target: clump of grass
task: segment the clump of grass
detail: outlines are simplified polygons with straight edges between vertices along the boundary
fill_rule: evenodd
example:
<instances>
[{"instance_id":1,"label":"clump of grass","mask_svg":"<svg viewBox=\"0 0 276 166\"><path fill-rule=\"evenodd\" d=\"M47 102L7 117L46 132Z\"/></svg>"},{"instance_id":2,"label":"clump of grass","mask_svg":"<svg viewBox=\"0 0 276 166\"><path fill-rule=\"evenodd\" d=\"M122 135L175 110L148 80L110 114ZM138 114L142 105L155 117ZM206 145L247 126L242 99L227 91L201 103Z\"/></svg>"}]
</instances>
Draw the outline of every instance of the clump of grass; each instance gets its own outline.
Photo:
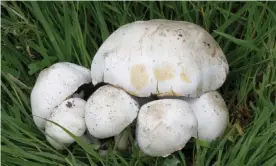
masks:
<instances>
[{"instance_id":1,"label":"clump of grass","mask_svg":"<svg viewBox=\"0 0 276 166\"><path fill-rule=\"evenodd\" d=\"M276 88L276 46L275 42L276 36L276 7L275 2L190 2L41 2L1 2L1 53L2 57L1 74L1 132L2 136L1 145L1 157L2 165L93 165L229 165L276 165L276 142L275 138L276 128L275 100ZM167 158L154 158L143 155L133 143L131 156L126 157L111 148L108 157L100 157L95 151L93 146L89 146L80 140L64 152L54 150L47 142L43 133L36 128L32 120L29 96L36 77L40 70L58 61L66 61L76 63L89 68L94 54L105 39L115 30L122 25L137 20L145 20L159 18L190 21L200 25L210 32L215 38L223 49L230 65L230 72L226 82L220 90L228 105L231 117L228 129L223 137L208 146L194 140L181 151L175 153Z\"/></svg>"}]
</instances>

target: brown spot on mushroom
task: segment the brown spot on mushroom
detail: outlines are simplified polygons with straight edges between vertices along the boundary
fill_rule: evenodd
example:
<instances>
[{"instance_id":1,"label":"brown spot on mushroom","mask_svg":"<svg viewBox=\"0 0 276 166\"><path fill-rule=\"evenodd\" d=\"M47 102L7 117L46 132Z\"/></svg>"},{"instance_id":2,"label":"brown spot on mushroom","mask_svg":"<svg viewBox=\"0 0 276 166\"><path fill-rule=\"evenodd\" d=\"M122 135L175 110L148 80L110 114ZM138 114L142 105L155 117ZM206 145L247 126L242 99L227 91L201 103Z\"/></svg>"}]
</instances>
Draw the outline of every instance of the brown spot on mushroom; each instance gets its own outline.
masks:
<instances>
[{"instance_id":1,"label":"brown spot on mushroom","mask_svg":"<svg viewBox=\"0 0 276 166\"><path fill-rule=\"evenodd\" d=\"M133 65L130 71L131 77L130 75L131 83L137 90L141 90L142 89L148 84L149 80L149 74L147 73L146 66L142 64L135 64L137 65Z\"/></svg>"},{"instance_id":2,"label":"brown spot on mushroom","mask_svg":"<svg viewBox=\"0 0 276 166\"><path fill-rule=\"evenodd\" d=\"M160 81L164 81L169 80L175 77L173 69L173 66L169 65L165 67L157 67L154 69L154 73L156 80Z\"/></svg>"},{"instance_id":3,"label":"brown spot on mushroom","mask_svg":"<svg viewBox=\"0 0 276 166\"><path fill-rule=\"evenodd\" d=\"M192 82L188 75L184 72L182 71L180 75L180 77L183 81L187 83L191 83Z\"/></svg>"},{"instance_id":4,"label":"brown spot on mushroom","mask_svg":"<svg viewBox=\"0 0 276 166\"><path fill-rule=\"evenodd\" d=\"M72 106L72 103L71 102L67 102L66 106L69 108L73 107Z\"/></svg>"}]
</instances>

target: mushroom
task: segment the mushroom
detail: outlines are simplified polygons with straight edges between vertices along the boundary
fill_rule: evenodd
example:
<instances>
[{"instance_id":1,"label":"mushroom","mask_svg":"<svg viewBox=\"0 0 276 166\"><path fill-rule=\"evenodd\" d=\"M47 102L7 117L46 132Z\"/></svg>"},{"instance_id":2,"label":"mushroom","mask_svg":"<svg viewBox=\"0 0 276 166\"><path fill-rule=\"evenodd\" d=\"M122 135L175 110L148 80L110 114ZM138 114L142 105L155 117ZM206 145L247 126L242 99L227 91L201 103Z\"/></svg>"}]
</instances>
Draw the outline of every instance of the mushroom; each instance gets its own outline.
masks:
<instances>
[{"instance_id":1,"label":"mushroom","mask_svg":"<svg viewBox=\"0 0 276 166\"><path fill-rule=\"evenodd\" d=\"M54 108L59 106L66 99L71 97L76 90L82 85L91 82L90 70L81 66L66 62L59 62L40 72L40 73L32 90L31 95L31 105L33 118L35 123L38 128L43 129L45 128L45 120L49 117L51 112Z\"/></svg>"},{"instance_id":2,"label":"mushroom","mask_svg":"<svg viewBox=\"0 0 276 166\"><path fill-rule=\"evenodd\" d=\"M142 151L146 154L150 156L161 156L165 157L176 151L182 149L190 139L192 137L196 135L197 129L197 120L189 104L183 100L175 99L163 99L159 100L153 101L142 106L139 112L137 120L136 137L139 146Z\"/></svg>"},{"instance_id":3,"label":"mushroom","mask_svg":"<svg viewBox=\"0 0 276 166\"><path fill-rule=\"evenodd\" d=\"M103 82L122 88L127 92L135 96L142 97L147 97L153 94L160 96L179 96L196 97L206 92L218 89L224 82L228 73L229 69L228 63L222 50L212 36L205 30L201 27L192 23L183 21L174 21L158 19L147 21L137 21L123 26L110 35L101 46L95 56L91 65L91 69L92 81L94 85Z\"/></svg>"},{"instance_id":4,"label":"mushroom","mask_svg":"<svg viewBox=\"0 0 276 166\"><path fill-rule=\"evenodd\" d=\"M65 128L70 132L76 136L81 136L85 133L86 127L84 119L84 109L86 102L85 100L78 98L72 98L62 102L58 107L54 108L50 115L50 116L46 122L45 128L46 138L51 145L58 150L61 150L73 143L75 140L60 127L52 122L54 122Z\"/></svg>"},{"instance_id":5,"label":"mushroom","mask_svg":"<svg viewBox=\"0 0 276 166\"><path fill-rule=\"evenodd\" d=\"M95 137L101 139L108 138L120 134L126 127L132 123L137 116L139 108L138 102L131 97L131 96L121 89L114 87L110 85L105 85L96 90L89 98L85 107L85 120L87 128L90 134Z\"/></svg>"},{"instance_id":6,"label":"mushroom","mask_svg":"<svg viewBox=\"0 0 276 166\"><path fill-rule=\"evenodd\" d=\"M222 50L212 36L205 30L201 27L192 23L183 21L176 21L157 19L158 20L138 21L124 25L109 36L101 46L94 57L91 66L91 73L93 85L104 83L120 88L120 91L128 93L139 98L143 98L155 95L159 97L197 97L207 92L216 90L220 88L224 82L229 71L228 63ZM140 148L147 154L153 156L166 156L177 150L183 148L188 140L192 137L197 137L197 121L191 107L186 101L175 99L163 99L159 100L151 101L144 100L138 116L136 136ZM102 118L107 115L106 111L102 111L101 116L91 114L90 123L95 123L90 130L95 137L107 137L119 134L118 132L106 135L103 134L104 130L96 130L96 124L112 130L110 123L116 123L116 120L104 124ZM106 107L100 102L104 101L100 99L90 104L93 110L106 110ZM147 112L155 112L146 107L152 105L157 108L156 115L147 114ZM158 123L162 124L158 129L157 134L155 128ZM120 101L122 107L127 102ZM173 124L171 117L177 123ZM152 119L153 126L148 119ZM171 123L171 126L167 125L167 121ZM182 127L184 132L179 132ZM162 128L164 128L163 132L159 131ZM183 118L188 120L183 122ZM150 132L143 129L147 128ZM112 103L111 107L115 107ZM171 109L169 113L167 109ZM164 123L161 119L165 119ZM124 129L120 128L120 132ZM92 98L97 98L96 95Z\"/></svg>"},{"instance_id":7,"label":"mushroom","mask_svg":"<svg viewBox=\"0 0 276 166\"><path fill-rule=\"evenodd\" d=\"M191 106L196 117L198 121L198 139L205 141L212 141L214 140L223 134L227 126L229 117L229 113L226 105L225 102L220 94L216 91L212 91L204 94L197 98L187 98L185 99Z\"/></svg>"}]
</instances>

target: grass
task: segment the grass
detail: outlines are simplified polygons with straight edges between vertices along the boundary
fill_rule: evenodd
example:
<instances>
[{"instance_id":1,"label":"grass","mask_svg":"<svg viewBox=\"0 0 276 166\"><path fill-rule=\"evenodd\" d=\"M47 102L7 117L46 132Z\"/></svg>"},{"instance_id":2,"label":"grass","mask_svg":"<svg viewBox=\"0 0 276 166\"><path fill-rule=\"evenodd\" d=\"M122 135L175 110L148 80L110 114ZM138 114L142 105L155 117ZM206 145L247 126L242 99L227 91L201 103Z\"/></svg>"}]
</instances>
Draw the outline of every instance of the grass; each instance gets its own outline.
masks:
<instances>
[{"instance_id":1,"label":"grass","mask_svg":"<svg viewBox=\"0 0 276 166\"><path fill-rule=\"evenodd\" d=\"M183 165L214 166L227 165L240 166L244 165L253 166L258 165L269 166L276 165L276 110L275 106L276 82L276 2L150 2L142 2L1 2L1 9L1 159L2 165L39 166L51 165L55 166L68 165L72 166L81 165L129 165L133 166L150 165ZM223 137L209 145L193 140L182 150L166 158L154 158L143 155L135 145L132 146L132 152L130 156L126 156L111 148L108 157L100 157L95 149L95 146L87 144L78 138L76 143L65 151L57 151L48 144L43 133L36 128L31 117L31 111L29 98L31 89L40 70L58 61L66 61L76 63L89 68L93 57L103 41L115 30L122 25L137 20L146 20L156 18L161 18L190 21L200 25L212 34L224 51L230 66L230 73L224 85L219 90L227 103L231 116L228 128Z\"/></svg>"}]
</instances>

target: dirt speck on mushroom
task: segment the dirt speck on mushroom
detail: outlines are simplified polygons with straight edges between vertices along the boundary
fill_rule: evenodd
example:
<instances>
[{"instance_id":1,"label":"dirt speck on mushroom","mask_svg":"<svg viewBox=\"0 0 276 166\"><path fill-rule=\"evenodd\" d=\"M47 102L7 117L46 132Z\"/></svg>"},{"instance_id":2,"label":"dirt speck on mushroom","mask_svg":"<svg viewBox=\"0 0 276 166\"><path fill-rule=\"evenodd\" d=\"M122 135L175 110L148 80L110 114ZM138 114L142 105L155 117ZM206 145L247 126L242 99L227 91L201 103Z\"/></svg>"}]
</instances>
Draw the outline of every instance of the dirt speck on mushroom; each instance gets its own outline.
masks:
<instances>
[{"instance_id":1,"label":"dirt speck on mushroom","mask_svg":"<svg viewBox=\"0 0 276 166\"><path fill-rule=\"evenodd\" d=\"M66 106L69 108L73 107L72 106L72 103L71 102L67 102Z\"/></svg>"}]
</instances>

